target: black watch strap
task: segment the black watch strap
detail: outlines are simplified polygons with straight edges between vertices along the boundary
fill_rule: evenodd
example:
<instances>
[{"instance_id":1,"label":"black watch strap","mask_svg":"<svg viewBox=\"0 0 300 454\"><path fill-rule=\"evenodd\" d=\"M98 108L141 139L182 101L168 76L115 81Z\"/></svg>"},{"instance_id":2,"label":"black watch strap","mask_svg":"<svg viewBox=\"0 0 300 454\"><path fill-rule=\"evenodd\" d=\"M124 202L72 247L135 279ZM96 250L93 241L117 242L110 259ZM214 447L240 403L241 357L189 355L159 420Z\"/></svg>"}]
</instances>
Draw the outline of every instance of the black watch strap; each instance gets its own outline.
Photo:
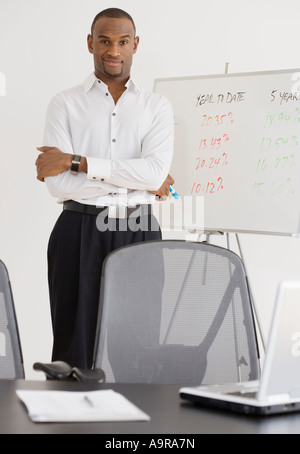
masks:
<instances>
[{"instance_id":1,"label":"black watch strap","mask_svg":"<svg viewBox=\"0 0 300 454\"><path fill-rule=\"evenodd\" d=\"M81 156L79 155L74 155L72 161L71 170L71 174L77 175L78 173L80 163L81 159Z\"/></svg>"}]
</instances>

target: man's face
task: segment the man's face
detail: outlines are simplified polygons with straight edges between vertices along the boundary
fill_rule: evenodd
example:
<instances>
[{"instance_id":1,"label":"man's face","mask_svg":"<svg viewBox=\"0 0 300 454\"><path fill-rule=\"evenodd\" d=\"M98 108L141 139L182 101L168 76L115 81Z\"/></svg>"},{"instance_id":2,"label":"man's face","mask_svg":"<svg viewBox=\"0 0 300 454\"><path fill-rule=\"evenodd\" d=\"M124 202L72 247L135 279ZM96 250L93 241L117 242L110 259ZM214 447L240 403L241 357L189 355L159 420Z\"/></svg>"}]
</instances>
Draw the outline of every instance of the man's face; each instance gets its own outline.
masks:
<instances>
[{"instance_id":1,"label":"man's face","mask_svg":"<svg viewBox=\"0 0 300 454\"><path fill-rule=\"evenodd\" d=\"M129 78L133 55L135 54L139 43L139 38L134 36L135 34L133 25L131 21L125 18L110 18L102 17L94 24L93 35L88 35L88 45L89 51L94 55L95 75L105 82L114 79L124 80Z\"/></svg>"}]
</instances>

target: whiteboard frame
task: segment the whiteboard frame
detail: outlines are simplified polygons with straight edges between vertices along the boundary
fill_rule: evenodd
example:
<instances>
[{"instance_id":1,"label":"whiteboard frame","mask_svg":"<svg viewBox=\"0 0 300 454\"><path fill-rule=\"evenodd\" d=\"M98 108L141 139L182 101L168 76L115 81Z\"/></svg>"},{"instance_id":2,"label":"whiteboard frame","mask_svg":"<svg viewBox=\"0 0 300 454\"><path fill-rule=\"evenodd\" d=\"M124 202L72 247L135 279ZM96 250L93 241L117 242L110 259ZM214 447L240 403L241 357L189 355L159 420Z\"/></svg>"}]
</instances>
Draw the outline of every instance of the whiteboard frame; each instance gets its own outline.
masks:
<instances>
[{"instance_id":1,"label":"whiteboard frame","mask_svg":"<svg viewBox=\"0 0 300 454\"><path fill-rule=\"evenodd\" d=\"M155 92L155 87L158 82L176 81L187 80L205 79L216 78L230 78L235 77L254 76L278 74L283 74L295 72L300 72L300 68L294 68L290 69L276 70L261 71L251 72L231 73L209 74L205 75L193 76L171 77L165 78L156 78L154 81L154 90Z\"/></svg>"},{"instance_id":2,"label":"whiteboard frame","mask_svg":"<svg viewBox=\"0 0 300 454\"><path fill-rule=\"evenodd\" d=\"M154 81L154 86L153 91L156 92L156 87L159 82L167 82L195 80L221 78L229 78L251 76L256 76L273 75L293 73L300 73L300 68L292 68L288 69L276 70L256 71L248 72L230 73L228 72L216 74L212 74L189 76L168 77L164 78L156 78ZM243 233L248 234L267 235L280 236L300 238L300 205L299 207L298 232L285 232L263 231L256 230L220 228L212 227L214 228L205 227L203 234L207 234L212 233L212 234L225 233L236 233L234 234ZM189 230L188 227L183 227L183 230ZM162 228L163 231L163 225Z\"/></svg>"}]
</instances>

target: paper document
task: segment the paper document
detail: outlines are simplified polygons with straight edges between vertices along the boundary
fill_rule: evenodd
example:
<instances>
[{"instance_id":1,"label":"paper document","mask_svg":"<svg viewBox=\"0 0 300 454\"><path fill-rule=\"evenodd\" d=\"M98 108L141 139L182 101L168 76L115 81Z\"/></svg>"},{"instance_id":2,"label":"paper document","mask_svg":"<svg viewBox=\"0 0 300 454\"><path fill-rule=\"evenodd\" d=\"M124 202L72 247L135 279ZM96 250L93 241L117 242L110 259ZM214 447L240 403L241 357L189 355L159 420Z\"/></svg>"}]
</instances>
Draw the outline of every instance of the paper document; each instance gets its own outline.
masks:
<instances>
[{"instance_id":1,"label":"paper document","mask_svg":"<svg viewBox=\"0 0 300 454\"><path fill-rule=\"evenodd\" d=\"M112 390L103 390L84 392L54 391L25 390L17 390L16 393L19 398L26 406L30 419L35 422L52 422L117 421L149 421L150 417L138 408L122 395Z\"/></svg>"}]
</instances>

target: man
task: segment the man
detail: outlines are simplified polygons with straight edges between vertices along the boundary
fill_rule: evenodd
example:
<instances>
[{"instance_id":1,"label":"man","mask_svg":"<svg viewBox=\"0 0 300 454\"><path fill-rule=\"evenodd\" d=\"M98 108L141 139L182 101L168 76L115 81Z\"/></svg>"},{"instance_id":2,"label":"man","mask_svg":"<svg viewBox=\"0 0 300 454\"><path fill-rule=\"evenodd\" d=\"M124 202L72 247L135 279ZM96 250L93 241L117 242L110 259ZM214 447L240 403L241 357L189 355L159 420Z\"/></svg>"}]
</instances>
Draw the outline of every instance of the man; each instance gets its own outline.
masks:
<instances>
[{"instance_id":1,"label":"man","mask_svg":"<svg viewBox=\"0 0 300 454\"><path fill-rule=\"evenodd\" d=\"M88 48L94 59L94 72L80 85L60 93L53 98L48 108L44 138L44 146L37 149L41 152L36 161L37 179L46 182L49 191L64 207L50 237L48 249L48 275L52 322L54 338L52 360L63 360L75 367L91 368L97 318L101 271L103 260L110 251L121 246L141 241L160 239L161 233L157 222L151 214L151 205L156 195L161 197L169 195L169 185L174 182L169 173L173 151L173 113L169 102L163 96L141 90L130 77L132 60L139 43L133 19L123 10L111 8L98 13L93 22L91 32L88 36Z\"/></svg>"}]
</instances>

